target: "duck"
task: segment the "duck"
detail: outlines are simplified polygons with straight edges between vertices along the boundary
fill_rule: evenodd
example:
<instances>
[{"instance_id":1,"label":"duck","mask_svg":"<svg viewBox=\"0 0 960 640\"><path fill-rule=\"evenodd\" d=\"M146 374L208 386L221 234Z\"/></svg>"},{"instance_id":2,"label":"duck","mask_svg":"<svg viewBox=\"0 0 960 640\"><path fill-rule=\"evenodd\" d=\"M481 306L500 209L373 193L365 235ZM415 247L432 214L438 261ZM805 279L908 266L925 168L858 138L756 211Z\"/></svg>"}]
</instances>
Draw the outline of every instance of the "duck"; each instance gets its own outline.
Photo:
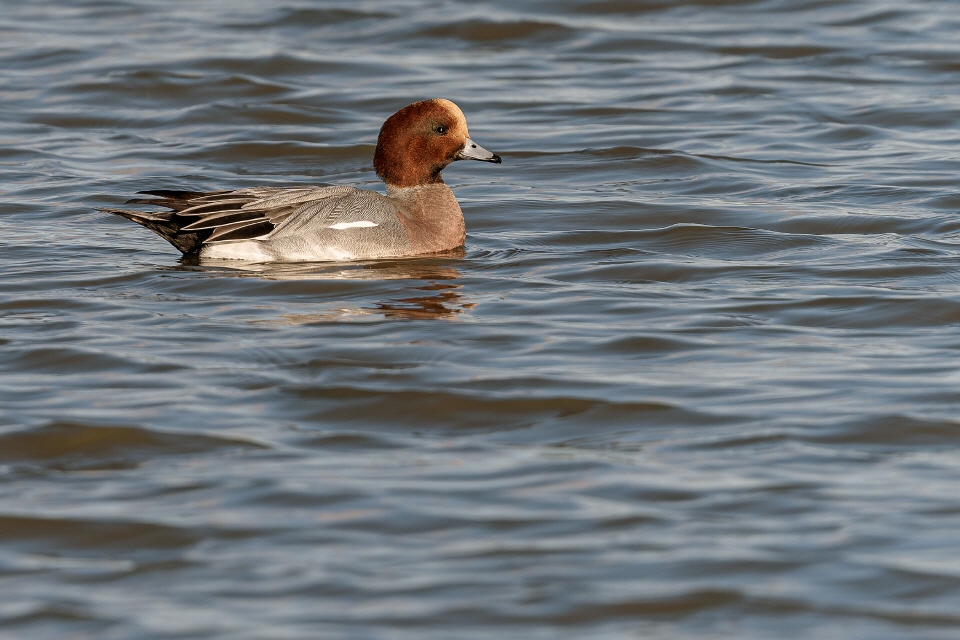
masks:
<instances>
[{"instance_id":1,"label":"duck","mask_svg":"<svg viewBox=\"0 0 960 640\"><path fill-rule=\"evenodd\" d=\"M373 165L377 176L386 184L386 194L350 186L257 187L218 191L146 190L124 204L150 205L161 209L148 211L104 207L97 210L123 217L154 231L186 256L256 262L297 262L365 260L419 256L454 250L464 246L466 235L464 218L457 199L442 179L442 171L455 160L473 160L501 164L502 158L471 140L463 111L449 99L437 98L410 103L385 120L379 132Z\"/></svg>"}]
</instances>

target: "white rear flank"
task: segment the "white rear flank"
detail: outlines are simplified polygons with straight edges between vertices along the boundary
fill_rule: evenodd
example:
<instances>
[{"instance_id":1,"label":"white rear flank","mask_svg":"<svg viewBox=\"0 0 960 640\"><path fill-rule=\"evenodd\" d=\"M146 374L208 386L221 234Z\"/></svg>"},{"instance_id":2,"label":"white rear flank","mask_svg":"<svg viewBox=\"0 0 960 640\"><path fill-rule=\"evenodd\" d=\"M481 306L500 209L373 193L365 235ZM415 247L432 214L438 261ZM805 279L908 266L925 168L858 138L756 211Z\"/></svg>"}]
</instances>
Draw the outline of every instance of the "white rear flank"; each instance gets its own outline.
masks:
<instances>
[{"instance_id":1,"label":"white rear flank","mask_svg":"<svg viewBox=\"0 0 960 640\"><path fill-rule=\"evenodd\" d=\"M200 257L204 258L248 261L253 262L287 261L294 262L333 261L348 261L358 259L357 253L337 247L311 245L307 243L290 243L283 246L269 246L260 241L252 240L207 245L201 250Z\"/></svg>"},{"instance_id":2,"label":"white rear flank","mask_svg":"<svg viewBox=\"0 0 960 640\"><path fill-rule=\"evenodd\" d=\"M201 249L200 256L205 258L240 260L259 262L275 260L274 256L264 251L261 243L252 239L252 241L228 242L206 245Z\"/></svg>"}]
</instances>

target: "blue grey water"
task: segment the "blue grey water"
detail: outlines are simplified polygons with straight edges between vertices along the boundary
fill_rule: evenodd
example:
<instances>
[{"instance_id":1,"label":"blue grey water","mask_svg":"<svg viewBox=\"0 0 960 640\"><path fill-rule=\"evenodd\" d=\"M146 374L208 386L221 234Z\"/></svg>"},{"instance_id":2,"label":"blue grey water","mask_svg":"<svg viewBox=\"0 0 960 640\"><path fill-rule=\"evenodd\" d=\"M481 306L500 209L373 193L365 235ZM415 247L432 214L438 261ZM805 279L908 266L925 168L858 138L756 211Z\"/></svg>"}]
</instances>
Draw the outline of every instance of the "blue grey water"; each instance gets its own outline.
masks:
<instances>
[{"instance_id":1,"label":"blue grey water","mask_svg":"<svg viewBox=\"0 0 960 640\"><path fill-rule=\"evenodd\" d=\"M960 628L960 15L956 1L668 0L309 1L47 0L3 3L0 15L0 638L169 639L793 638L844 639L957 638ZM503 157L503 166L458 162L443 174L464 208L469 233L463 255L352 264L258 265L186 261L158 236L125 220L95 212L149 188L226 189L260 185L349 184L380 189L371 161L379 124L403 104L437 95L463 108L474 140Z\"/></svg>"}]
</instances>

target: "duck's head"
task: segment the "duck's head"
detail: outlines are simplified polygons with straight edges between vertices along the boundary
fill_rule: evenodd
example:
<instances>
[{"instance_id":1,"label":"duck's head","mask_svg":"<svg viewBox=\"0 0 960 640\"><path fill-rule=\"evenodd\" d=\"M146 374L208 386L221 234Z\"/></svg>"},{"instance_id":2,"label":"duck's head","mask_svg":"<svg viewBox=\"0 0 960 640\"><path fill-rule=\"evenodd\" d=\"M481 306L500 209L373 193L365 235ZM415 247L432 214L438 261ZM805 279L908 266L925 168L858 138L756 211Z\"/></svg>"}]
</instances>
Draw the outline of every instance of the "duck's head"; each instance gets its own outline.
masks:
<instances>
[{"instance_id":1,"label":"duck's head","mask_svg":"<svg viewBox=\"0 0 960 640\"><path fill-rule=\"evenodd\" d=\"M499 156L484 149L470 139L465 117L457 105L446 99L435 98L410 104L397 112L385 121L380 131L374 159L374 166L377 174L386 184L401 188L443 182L441 171L454 160L469 159L501 163Z\"/></svg>"}]
</instances>

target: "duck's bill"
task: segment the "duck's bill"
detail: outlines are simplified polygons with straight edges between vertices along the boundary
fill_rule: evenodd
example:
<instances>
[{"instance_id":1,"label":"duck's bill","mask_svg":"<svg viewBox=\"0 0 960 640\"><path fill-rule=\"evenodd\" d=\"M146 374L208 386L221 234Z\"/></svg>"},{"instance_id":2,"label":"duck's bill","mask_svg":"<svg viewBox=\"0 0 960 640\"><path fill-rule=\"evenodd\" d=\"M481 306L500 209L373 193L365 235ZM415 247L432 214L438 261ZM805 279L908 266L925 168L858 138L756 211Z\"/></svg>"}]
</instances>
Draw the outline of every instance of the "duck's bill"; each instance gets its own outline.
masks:
<instances>
[{"instance_id":1,"label":"duck's bill","mask_svg":"<svg viewBox=\"0 0 960 640\"><path fill-rule=\"evenodd\" d=\"M500 156L485 149L475 143L471 139L467 138L463 148L456 159L467 159L485 161L500 164L502 161Z\"/></svg>"}]
</instances>

